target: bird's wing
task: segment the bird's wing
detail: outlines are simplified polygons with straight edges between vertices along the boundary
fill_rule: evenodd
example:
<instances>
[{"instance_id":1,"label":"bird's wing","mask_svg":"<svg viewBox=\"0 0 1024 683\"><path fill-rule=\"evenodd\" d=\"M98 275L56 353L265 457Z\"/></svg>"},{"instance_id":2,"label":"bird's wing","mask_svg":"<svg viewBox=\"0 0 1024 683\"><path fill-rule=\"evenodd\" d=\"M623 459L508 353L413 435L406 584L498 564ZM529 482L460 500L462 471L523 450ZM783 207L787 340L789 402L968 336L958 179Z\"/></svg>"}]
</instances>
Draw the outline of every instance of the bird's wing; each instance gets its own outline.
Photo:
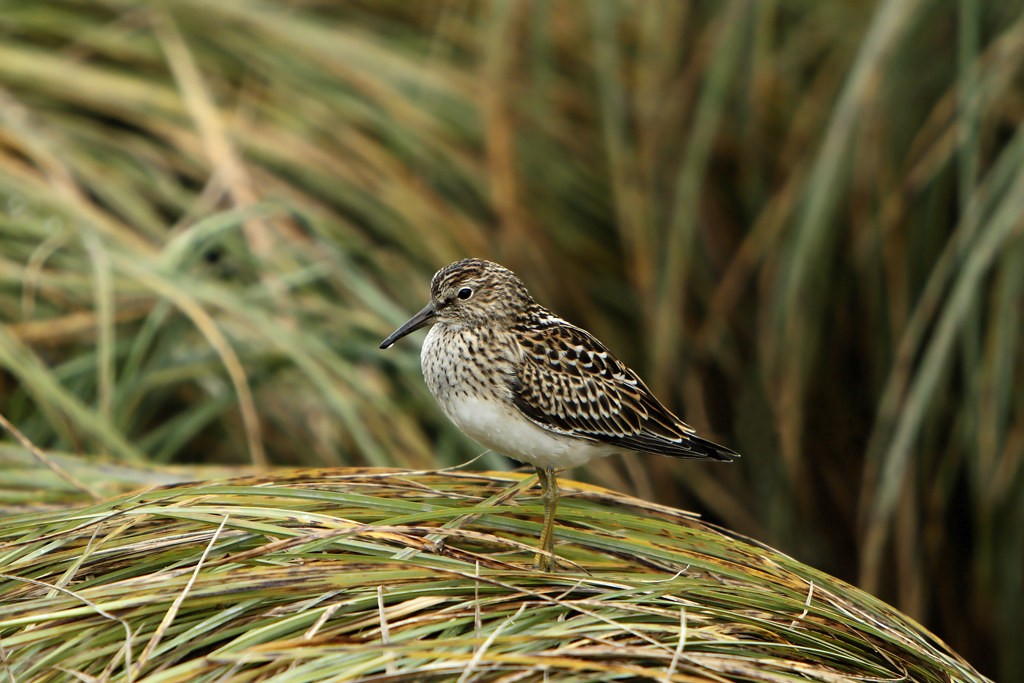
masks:
<instances>
[{"instance_id":1,"label":"bird's wing","mask_svg":"<svg viewBox=\"0 0 1024 683\"><path fill-rule=\"evenodd\" d=\"M635 373L619 360L590 333L559 319L551 319L542 324L519 330L517 336L522 352L522 359L512 385L515 406L531 421L553 432L579 437L632 450L688 458L709 458L728 461L737 456L735 452L694 435L694 431L662 405Z\"/></svg>"}]
</instances>

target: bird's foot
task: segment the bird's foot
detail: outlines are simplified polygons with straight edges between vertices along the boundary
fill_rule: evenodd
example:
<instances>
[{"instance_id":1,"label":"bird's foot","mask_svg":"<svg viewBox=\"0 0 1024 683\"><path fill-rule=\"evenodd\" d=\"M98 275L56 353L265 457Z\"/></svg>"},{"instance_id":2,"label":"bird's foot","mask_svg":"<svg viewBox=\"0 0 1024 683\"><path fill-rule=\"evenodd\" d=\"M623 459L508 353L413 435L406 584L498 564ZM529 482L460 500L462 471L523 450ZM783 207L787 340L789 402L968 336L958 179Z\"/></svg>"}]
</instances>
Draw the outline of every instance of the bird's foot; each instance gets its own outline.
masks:
<instances>
[{"instance_id":1,"label":"bird's foot","mask_svg":"<svg viewBox=\"0 0 1024 683\"><path fill-rule=\"evenodd\" d=\"M533 568L536 570L552 573L556 570L556 559L553 553L541 552L536 553L533 563Z\"/></svg>"}]
</instances>

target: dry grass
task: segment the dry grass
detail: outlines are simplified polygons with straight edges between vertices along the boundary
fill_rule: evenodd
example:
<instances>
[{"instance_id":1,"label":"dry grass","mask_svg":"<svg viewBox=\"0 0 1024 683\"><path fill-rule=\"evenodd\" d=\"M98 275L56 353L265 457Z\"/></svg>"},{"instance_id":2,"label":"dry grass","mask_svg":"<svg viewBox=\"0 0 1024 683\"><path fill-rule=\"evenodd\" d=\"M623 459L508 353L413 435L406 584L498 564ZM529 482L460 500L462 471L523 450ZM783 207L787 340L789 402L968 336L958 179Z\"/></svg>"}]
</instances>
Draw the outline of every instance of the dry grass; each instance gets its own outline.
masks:
<instances>
[{"instance_id":1,"label":"dry grass","mask_svg":"<svg viewBox=\"0 0 1024 683\"><path fill-rule=\"evenodd\" d=\"M549 575L529 568L542 514L535 492L524 489L535 477L505 473L428 472L364 469L278 472L271 475L155 488L80 508L7 518L0 533L0 671L16 681L279 681L640 681L985 681L981 676L915 623L874 598L766 547L724 532L688 514L585 484L565 482L558 534L561 571Z\"/></svg>"}]
</instances>

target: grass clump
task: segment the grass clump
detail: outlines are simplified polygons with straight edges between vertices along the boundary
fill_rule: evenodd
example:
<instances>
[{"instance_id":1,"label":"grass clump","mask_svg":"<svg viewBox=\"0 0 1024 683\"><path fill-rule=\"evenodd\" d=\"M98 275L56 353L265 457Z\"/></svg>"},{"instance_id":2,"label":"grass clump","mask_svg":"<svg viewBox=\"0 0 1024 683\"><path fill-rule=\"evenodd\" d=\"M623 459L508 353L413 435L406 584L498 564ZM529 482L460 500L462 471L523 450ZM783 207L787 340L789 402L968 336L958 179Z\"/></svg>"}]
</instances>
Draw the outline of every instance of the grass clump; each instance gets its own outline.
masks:
<instances>
[{"instance_id":1,"label":"grass clump","mask_svg":"<svg viewBox=\"0 0 1024 683\"><path fill-rule=\"evenodd\" d=\"M355 469L299 471L154 488L79 508L9 517L0 532L0 670L16 681L144 681L148 683L273 680L282 682L442 680L479 681L853 681L912 680L924 683L986 680L920 626L864 592L686 513L585 484L565 482L558 532L561 571L549 575L529 568L541 518L540 502L527 489L534 477L514 474Z\"/></svg>"}]
</instances>

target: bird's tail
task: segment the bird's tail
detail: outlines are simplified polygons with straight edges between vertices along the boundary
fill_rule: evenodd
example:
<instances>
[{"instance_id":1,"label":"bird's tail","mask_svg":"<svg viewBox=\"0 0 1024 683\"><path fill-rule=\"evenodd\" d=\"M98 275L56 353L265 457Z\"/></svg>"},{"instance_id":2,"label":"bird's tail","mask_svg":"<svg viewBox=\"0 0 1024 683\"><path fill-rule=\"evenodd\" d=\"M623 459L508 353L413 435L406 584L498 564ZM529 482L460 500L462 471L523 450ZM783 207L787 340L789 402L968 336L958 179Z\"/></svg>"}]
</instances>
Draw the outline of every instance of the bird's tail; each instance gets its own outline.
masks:
<instances>
[{"instance_id":1,"label":"bird's tail","mask_svg":"<svg viewBox=\"0 0 1024 683\"><path fill-rule=\"evenodd\" d=\"M688 444L694 452L704 457L719 461L728 462L740 457L740 454L728 448L694 435L690 435Z\"/></svg>"}]
</instances>

